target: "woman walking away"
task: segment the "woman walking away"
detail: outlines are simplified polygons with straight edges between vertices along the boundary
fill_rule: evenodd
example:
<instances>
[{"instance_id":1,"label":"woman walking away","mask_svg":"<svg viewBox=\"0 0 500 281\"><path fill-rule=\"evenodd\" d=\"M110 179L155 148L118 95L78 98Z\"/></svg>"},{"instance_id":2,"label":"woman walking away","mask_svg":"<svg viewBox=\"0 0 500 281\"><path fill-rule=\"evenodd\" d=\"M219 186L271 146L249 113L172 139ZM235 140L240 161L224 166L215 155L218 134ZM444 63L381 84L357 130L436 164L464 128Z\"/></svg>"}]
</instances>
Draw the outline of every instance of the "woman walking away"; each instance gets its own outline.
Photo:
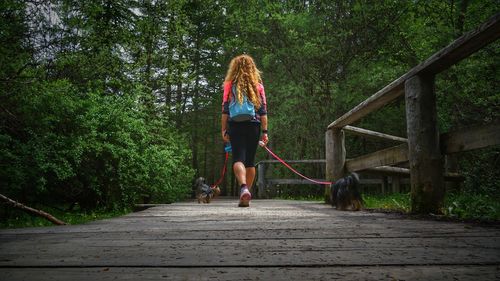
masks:
<instances>
[{"instance_id":1,"label":"woman walking away","mask_svg":"<svg viewBox=\"0 0 500 281\"><path fill-rule=\"evenodd\" d=\"M261 141L266 145L268 141L267 128L267 110L265 93L261 78L260 73L251 57L247 55L241 55L231 59L224 84L224 89L222 107L221 129L224 142L230 142L232 147L233 163L233 170L240 187L239 207L248 207L251 196L251 190L255 175L255 167L254 160L262 129L262 137Z\"/></svg>"}]
</instances>

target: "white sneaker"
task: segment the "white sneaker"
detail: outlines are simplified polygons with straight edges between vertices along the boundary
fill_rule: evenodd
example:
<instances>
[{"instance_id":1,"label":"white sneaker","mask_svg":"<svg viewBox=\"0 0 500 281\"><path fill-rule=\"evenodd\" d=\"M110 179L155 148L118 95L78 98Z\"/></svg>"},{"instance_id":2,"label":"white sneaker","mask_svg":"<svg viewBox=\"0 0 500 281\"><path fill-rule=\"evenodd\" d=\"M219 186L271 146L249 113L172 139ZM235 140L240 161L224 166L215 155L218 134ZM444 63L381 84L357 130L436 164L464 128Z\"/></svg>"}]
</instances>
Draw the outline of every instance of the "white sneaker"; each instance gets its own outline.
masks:
<instances>
[{"instance_id":1,"label":"white sneaker","mask_svg":"<svg viewBox=\"0 0 500 281\"><path fill-rule=\"evenodd\" d=\"M251 199L251 194L248 189L247 187L243 187L240 192L240 196L239 205L237 206L242 207L249 207L249 203Z\"/></svg>"}]
</instances>

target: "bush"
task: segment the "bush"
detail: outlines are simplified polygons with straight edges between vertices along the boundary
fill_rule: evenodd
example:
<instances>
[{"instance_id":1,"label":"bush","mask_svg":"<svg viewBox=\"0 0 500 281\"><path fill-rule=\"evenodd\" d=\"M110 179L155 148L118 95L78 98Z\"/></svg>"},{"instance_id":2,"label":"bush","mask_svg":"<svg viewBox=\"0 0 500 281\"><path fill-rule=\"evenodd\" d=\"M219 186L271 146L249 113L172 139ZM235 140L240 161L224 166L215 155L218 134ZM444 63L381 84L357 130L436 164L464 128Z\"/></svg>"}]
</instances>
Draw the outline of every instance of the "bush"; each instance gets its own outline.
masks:
<instances>
[{"instance_id":1,"label":"bush","mask_svg":"<svg viewBox=\"0 0 500 281\"><path fill-rule=\"evenodd\" d=\"M158 203L168 203L185 198L191 189L190 184L193 172L189 165L190 152L184 137L159 117L146 114L146 111L138 101L142 92L140 88L123 96L104 94L98 92L80 93L66 80L34 84L28 91L14 95L9 99L18 123L3 125L0 134L0 161L3 165L0 172L1 192L25 203L42 203L46 205L69 206L77 205L84 209L104 208L111 209L126 207L138 202L145 196Z\"/></svg>"}]
</instances>

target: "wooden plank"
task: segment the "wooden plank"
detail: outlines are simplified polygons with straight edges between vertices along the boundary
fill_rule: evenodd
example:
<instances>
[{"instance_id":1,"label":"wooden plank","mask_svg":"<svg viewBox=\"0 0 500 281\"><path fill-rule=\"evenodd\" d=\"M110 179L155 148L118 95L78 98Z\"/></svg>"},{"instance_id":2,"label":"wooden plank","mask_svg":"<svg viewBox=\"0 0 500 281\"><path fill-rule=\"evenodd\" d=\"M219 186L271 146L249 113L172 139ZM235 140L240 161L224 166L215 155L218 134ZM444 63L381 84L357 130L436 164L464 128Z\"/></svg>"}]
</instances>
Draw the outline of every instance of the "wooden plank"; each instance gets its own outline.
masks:
<instances>
[{"instance_id":1,"label":"wooden plank","mask_svg":"<svg viewBox=\"0 0 500 281\"><path fill-rule=\"evenodd\" d=\"M491 17L486 21L474 30L470 31L466 33L438 52L416 67L415 75L421 72L426 75L432 74L436 74L448 68L466 58L477 51L495 41L500 37L500 12Z\"/></svg>"},{"instance_id":2,"label":"wooden plank","mask_svg":"<svg viewBox=\"0 0 500 281\"><path fill-rule=\"evenodd\" d=\"M448 68L452 65L467 57L483 47L497 40L500 35L500 13L497 13L478 28L463 35L430 57L425 61L413 68L408 72L392 82L336 120L329 125L327 129L336 128L340 128L353 123L370 113L380 108L394 100L404 93L404 85L407 79L420 73L431 74L435 74Z\"/></svg>"},{"instance_id":3,"label":"wooden plank","mask_svg":"<svg viewBox=\"0 0 500 281\"><path fill-rule=\"evenodd\" d=\"M353 123L359 120L363 117L376 110L384 106L399 97L403 95L404 91L404 82L408 77L407 75L403 75L403 76L395 80L364 101L359 104L342 116L333 122L327 127L328 129L337 128L341 128L345 126Z\"/></svg>"},{"instance_id":4,"label":"wooden plank","mask_svg":"<svg viewBox=\"0 0 500 281\"><path fill-rule=\"evenodd\" d=\"M492 265L459 266L455 265L406 266L404 267L395 265L382 267L374 266L360 266L302 267L287 266L283 267L247 267L233 268L220 266L210 267L194 267L186 268L164 267L137 268L117 267L73 268L4 268L0 270L0 279L12 281L23 280L56 281L121 280L171 280L175 281L196 280L267 280L280 281L303 280L419 280L470 280L472 275L474 280L496 280L498 276L498 266Z\"/></svg>"},{"instance_id":5,"label":"wooden plank","mask_svg":"<svg viewBox=\"0 0 500 281\"><path fill-rule=\"evenodd\" d=\"M375 167L369 168L364 170L364 172L377 173L389 175L396 175L404 177L409 177L410 173L409 169L405 168L388 166L378 166L380 167Z\"/></svg>"},{"instance_id":6,"label":"wooden plank","mask_svg":"<svg viewBox=\"0 0 500 281\"><path fill-rule=\"evenodd\" d=\"M336 211L327 205L322 208L311 208L311 201L307 204L299 204L295 208L304 208L308 210L309 218L314 217L314 220L294 216L283 219L283 212L289 212L295 210L288 205L283 204L277 205L285 209L280 211L274 210L275 215L279 216L283 221L277 221L266 216L267 222L251 220L251 227L243 227L244 221L238 223L233 220L218 223L210 228L202 228L197 227L202 221L191 219L191 224L179 224L174 222L175 216L141 216L127 217L122 223L127 223L128 227L117 231L117 222L113 223L114 229L109 228L98 231L89 231L85 228L83 232L77 231L66 231L50 232L34 229L11 230L11 234L0 234L0 241L7 243L17 243L25 245L32 243L57 244L61 239L67 236L79 241L88 239L111 240L123 240L128 239L132 241L143 239L167 241L199 241L208 237L212 240L220 241L231 240L260 240L264 239L275 240L284 239L284 232L287 239L346 239L353 238L352 232L356 232L355 239L366 239L383 237L387 239L396 238L426 239L430 238L449 237L487 238L492 239L500 237L500 229L490 229L486 231L481 228L460 228L452 224L441 225L439 229L435 229L435 225L431 223L411 224L411 221L403 221L399 220L395 223L373 214L371 216L383 221L385 225L374 225L364 228L354 225L346 225L340 228L342 221L354 219L352 215L337 214L333 217L320 218L318 214L325 213L326 207L331 213ZM161 220L169 220L161 227L153 225ZM203 209L211 215L215 214L212 207ZM301 223L289 224L293 219L297 220ZM219 211L228 210L215 207ZM357 218L365 223L364 219L360 219L358 214ZM262 200L258 200L259 207ZM149 225L149 229L142 226ZM257 213L262 214L262 209ZM176 229L171 228L176 225Z\"/></svg>"},{"instance_id":7,"label":"wooden plank","mask_svg":"<svg viewBox=\"0 0 500 281\"><path fill-rule=\"evenodd\" d=\"M181 203L158 205L143 211L116 218L96 221L87 224L58 227L44 227L13 229L0 229L0 248L6 243L23 245L24 243L53 244L64 242L67 237L84 241L93 238L103 240L127 240L131 242L138 239L161 240L202 240L206 238L219 240L277 239L283 239L285 234L288 239L306 238L317 239L344 238L342 239L383 237L388 238L436 238L444 236L469 237L500 237L500 228L471 225L467 227L460 223L448 223L422 220L416 221L401 216L378 213L354 212L338 212L328 205L309 201L277 200L252 200L250 209L237 207L237 198L218 198L209 204L199 204L193 200ZM356 224L345 223L349 221L356 221Z\"/></svg>"},{"instance_id":8,"label":"wooden plank","mask_svg":"<svg viewBox=\"0 0 500 281\"><path fill-rule=\"evenodd\" d=\"M357 135L362 137L390 141L403 142L403 143L407 142L407 139L402 137L394 136L365 129L352 126L348 125L343 128L343 130L352 134Z\"/></svg>"},{"instance_id":9,"label":"wooden plank","mask_svg":"<svg viewBox=\"0 0 500 281\"><path fill-rule=\"evenodd\" d=\"M408 144L402 144L400 145L382 150L369 154L352 159L346 160L346 169L350 172L354 172L364 170L370 168L381 166L391 165L403 162L408 161Z\"/></svg>"},{"instance_id":10,"label":"wooden plank","mask_svg":"<svg viewBox=\"0 0 500 281\"><path fill-rule=\"evenodd\" d=\"M181 240L154 240L145 236L131 240L124 234L120 239L106 240L96 237L89 237L82 239L67 237L54 243L41 243L37 241L26 241L22 243L7 243L2 246L2 257L0 267L20 266L25 267L76 267L80 266L95 267L115 266L154 267L212 267L223 266L227 267L246 266L258 267L263 266L339 266L343 265L360 266L389 265L422 265L461 264L465 265L500 264L499 243L491 238L444 237L418 239L410 238L384 237L365 239L352 238L342 239L317 239L313 237L301 239L288 239L285 232L281 239L240 239L212 240L208 237L199 241ZM247 249L243 255L241 249Z\"/></svg>"},{"instance_id":11,"label":"wooden plank","mask_svg":"<svg viewBox=\"0 0 500 281\"><path fill-rule=\"evenodd\" d=\"M383 184L383 180L379 178L377 179L360 179L360 184L365 185L378 185Z\"/></svg>"},{"instance_id":12,"label":"wooden plank","mask_svg":"<svg viewBox=\"0 0 500 281\"><path fill-rule=\"evenodd\" d=\"M434 222L416 223L410 220L398 219L394 221L394 216L385 217L376 213L366 214L346 214L337 212L329 206L319 206L318 202L311 202L298 204L291 208L289 204L269 202L274 200L256 200L256 213L262 216L266 208L281 220L272 219L270 213L264 215L264 219L233 220L227 219L216 223L208 224L208 220L199 220L198 216L203 215L197 209L204 210L208 217L217 215L221 212L231 210L231 206L227 203L195 208L190 208L195 214L188 219L186 223L182 224L175 222L177 215L151 216L147 214L139 214L120 219L113 219L112 225L98 231L91 231L93 224L82 226L72 226L69 232L67 228L48 231L44 228L10 230L10 234L4 229L0 235L1 243L17 243L24 245L40 243L55 244L61 241L61 237L70 237L75 240L97 239L102 240L121 240L128 239L132 242L146 238L151 240L196 241L203 240L208 237L213 240L221 241L230 240L269 239L280 240L286 232L286 239L346 239L353 238L352 232L356 232L355 239L386 238L418 238L422 239L448 237L488 238L492 239L500 237L500 228L484 229L479 227L465 228L461 225L451 224L441 224L437 230ZM356 220L368 220L367 215L384 223L380 225L368 224L366 228L353 225L345 225L345 221ZM154 213L170 211L177 213L185 210L162 206L156 208ZM306 217L296 211L299 207L308 211ZM282 210L270 209L270 206L280 206ZM154 225L163 220L164 224ZM325 217L325 213L332 214ZM297 223L290 223L297 219Z\"/></svg>"},{"instance_id":13,"label":"wooden plank","mask_svg":"<svg viewBox=\"0 0 500 281\"><path fill-rule=\"evenodd\" d=\"M379 166L381 167L376 167L365 169L364 172L375 173L377 173L389 175L396 175L402 177L410 177L410 170L406 168L395 167L387 166ZM448 173L444 173L444 176L445 180L450 181L457 182L464 181L465 177L457 173L447 172Z\"/></svg>"},{"instance_id":14,"label":"wooden plank","mask_svg":"<svg viewBox=\"0 0 500 281\"><path fill-rule=\"evenodd\" d=\"M252 200L251 208L238 208L236 199L216 199L210 205L188 202L157 206L121 217L93 222L81 225L0 230L0 280L147 280L170 279L175 280L204 279L237 280L242 278L269 280L328 280L337 276L349 280L385 279L389 276L396 279L430 280L456 276L492 279L500 263L500 228L493 226L484 227L480 225L409 219L401 215L364 212L342 212L322 203L286 200Z\"/></svg>"},{"instance_id":15,"label":"wooden plank","mask_svg":"<svg viewBox=\"0 0 500 281\"><path fill-rule=\"evenodd\" d=\"M445 172L448 173L452 173L459 174L459 158L457 154L449 154L444 156L445 158ZM447 181L445 184L445 188L446 192L453 191L459 191L460 189L460 182L458 181L452 181L454 182ZM442 153L445 150L441 149ZM446 177L445 175L445 179L446 181Z\"/></svg>"},{"instance_id":16,"label":"wooden plank","mask_svg":"<svg viewBox=\"0 0 500 281\"><path fill-rule=\"evenodd\" d=\"M463 129L456 131L445 133L440 136L441 149L443 153L448 154L472 150L500 144L500 122L495 122L490 124L476 126Z\"/></svg>"}]
</instances>

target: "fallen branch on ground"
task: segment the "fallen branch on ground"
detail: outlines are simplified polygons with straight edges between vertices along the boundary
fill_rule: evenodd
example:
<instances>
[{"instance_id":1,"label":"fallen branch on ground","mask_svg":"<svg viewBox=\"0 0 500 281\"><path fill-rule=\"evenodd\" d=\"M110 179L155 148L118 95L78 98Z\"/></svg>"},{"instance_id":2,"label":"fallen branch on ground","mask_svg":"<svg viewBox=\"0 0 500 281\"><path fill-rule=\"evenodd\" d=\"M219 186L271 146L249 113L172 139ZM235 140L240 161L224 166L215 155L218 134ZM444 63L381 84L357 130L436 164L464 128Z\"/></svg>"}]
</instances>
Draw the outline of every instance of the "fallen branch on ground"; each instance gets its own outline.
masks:
<instances>
[{"instance_id":1,"label":"fallen branch on ground","mask_svg":"<svg viewBox=\"0 0 500 281\"><path fill-rule=\"evenodd\" d=\"M45 218L55 224L60 225L66 225L66 223L56 218L50 214L43 211L34 209L18 202L7 197L1 194L0 195L0 199L4 200L10 204L15 208L21 209L22 210L28 213L36 215Z\"/></svg>"}]
</instances>

